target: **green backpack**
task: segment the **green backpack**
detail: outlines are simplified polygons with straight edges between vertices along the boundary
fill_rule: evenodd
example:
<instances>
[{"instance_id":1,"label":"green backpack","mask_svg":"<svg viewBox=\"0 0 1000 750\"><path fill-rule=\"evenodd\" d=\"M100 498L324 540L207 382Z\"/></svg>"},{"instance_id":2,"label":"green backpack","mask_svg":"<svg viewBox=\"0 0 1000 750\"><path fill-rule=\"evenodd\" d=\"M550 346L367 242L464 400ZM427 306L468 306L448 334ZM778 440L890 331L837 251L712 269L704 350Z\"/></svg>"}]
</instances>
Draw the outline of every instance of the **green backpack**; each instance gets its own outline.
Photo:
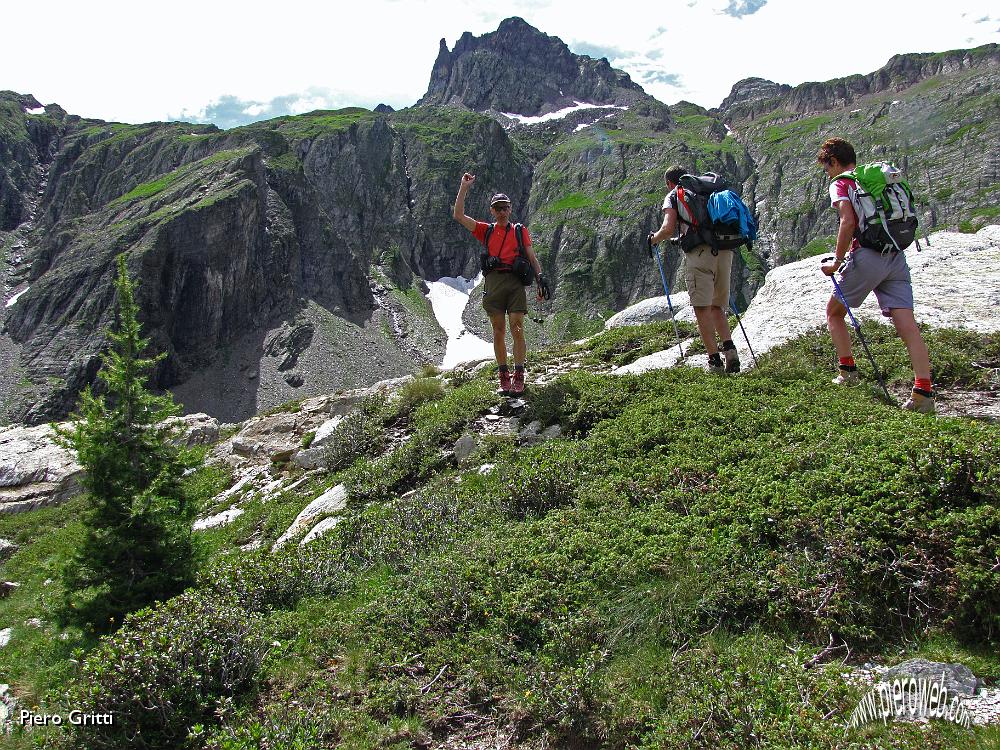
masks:
<instances>
[{"instance_id":1,"label":"green backpack","mask_svg":"<svg viewBox=\"0 0 1000 750\"><path fill-rule=\"evenodd\" d=\"M856 181L857 189L851 202L859 221L854 235L862 246L882 252L901 252L913 244L920 250L920 246L916 236L918 223L911 189L899 170L886 162L876 162L856 166L855 170L844 172L833 179L848 177Z\"/></svg>"}]
</instances>

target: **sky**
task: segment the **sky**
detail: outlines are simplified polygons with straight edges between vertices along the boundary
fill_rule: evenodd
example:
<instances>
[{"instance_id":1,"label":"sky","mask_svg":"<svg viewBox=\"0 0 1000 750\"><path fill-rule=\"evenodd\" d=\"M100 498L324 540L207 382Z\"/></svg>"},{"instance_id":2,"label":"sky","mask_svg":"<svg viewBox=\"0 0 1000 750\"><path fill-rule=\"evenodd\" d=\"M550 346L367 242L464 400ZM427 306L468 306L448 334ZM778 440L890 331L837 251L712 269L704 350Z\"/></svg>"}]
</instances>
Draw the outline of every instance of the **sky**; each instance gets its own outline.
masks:
<instances>
[{"instance_id":1,"label":"sky","mask_svg":"<svg viewBox=\"0 0 1000 750\"><path fill-rule=\"evenodd\" d=\"M49 0L38 6L24 2L5 4L2 14L5 30L0 48L0 88L33 95L43 104L57 103L71 113L93 118L133 123L179 119L228 127L284 114L386 103L398 109L412 105L424 94L442 37L450 49L465 30L479 36L496 29L503 17L519 16L546 34L561 38L575 53L607 58L657 98L669 104L685 99L710 108L718 105L738 79L754 76L792 85L875 71L897 53L942 51L1000 41L1000 11L995 0L952 0L944 4L907 0L839 0L827 3L804 0L621 0L597 3L561 0L510 0L504 3L458 0L365 0L356 3L240 0L175 0L171 3Z\"/></svg>"}]
</instances>

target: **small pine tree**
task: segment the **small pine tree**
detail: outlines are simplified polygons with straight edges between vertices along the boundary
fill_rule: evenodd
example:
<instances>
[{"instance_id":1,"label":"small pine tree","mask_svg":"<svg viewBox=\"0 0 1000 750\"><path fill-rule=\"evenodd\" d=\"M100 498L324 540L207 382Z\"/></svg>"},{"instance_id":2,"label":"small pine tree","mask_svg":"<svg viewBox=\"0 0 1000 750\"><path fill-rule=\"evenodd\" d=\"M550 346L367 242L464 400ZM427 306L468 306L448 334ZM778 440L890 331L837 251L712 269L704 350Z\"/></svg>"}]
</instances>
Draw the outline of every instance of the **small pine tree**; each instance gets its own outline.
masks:
<instances>
[{"instance_id":1,"label":"small pine tree","mask_svg":"<svg viewBox=\"0 0 1000 750\"><path fill-rule=\"evenodd\" d=\"M172 430L162 422L180 411L169 395L154 395L145 386L151 369L165 354L152 358L140 357L150 342L142 338L134 287L126 272L125 255L117 257L117 329L107 331L111 344L98 375L105 387L99 395L88 386L83 389L72 427L57 431L63 444L75 450L86 473L82 483L90 501L83 517L85 542L64 568L65 597L61 620L103 633L116 629L126 614L178 593L193 582L194 568L191 520L194 511L186 501L180 480L187 463L184 452L171 442Z\"/></svg>"}]
</instances>

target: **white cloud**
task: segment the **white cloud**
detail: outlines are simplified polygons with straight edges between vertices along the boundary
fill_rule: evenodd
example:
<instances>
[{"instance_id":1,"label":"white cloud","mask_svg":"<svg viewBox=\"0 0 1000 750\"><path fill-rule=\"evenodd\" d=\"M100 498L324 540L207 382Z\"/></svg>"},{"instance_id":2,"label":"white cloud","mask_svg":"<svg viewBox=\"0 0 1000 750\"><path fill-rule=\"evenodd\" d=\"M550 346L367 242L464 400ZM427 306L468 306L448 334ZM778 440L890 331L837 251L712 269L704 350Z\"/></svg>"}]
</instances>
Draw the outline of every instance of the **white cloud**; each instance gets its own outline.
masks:
<instances>
[{"instance_id":1,"label":"white cloud","mask_svg":"<svg viewBox=\"0 0 1000 750\"><path fill-rule=\"evenodd\" d=\"M5 37L0 50L0 87L30 94L80 115L135 122L166 119L172 114L204 112L227 96L264 116L268 104L280 99L299 111L351 104L370 107L383 101L397 108L413 104L425 91L441 37L451 46L466 29L477 36L495 29L504 16L519 15L545 33L621 57L610 61L668 104L684 97L708 107L717 105L737 79L755 75L790 84L873 71L899 52L944 50L1000 40L995 24L977 20L995 15L993 0L960 0L938 5L891 0L843 0L822 7L799 0L768 0L767 4L711 0L620 0L613 6L554 0L547 2L515 0L494 7L474 0L375 0L349 5L286 0L278 6L261 0L203 2L191 0L155 5L95 0L91 3L48 0L43 40L22 30L37 28L37 11L24 2L4 7ZM852 24L863 18L866 29L891 29L890 34L859 33ZM738 17L725 13L730 8L757 10ZM884 47L852 41L884 38Z\"/></svg>"}]
</instances>

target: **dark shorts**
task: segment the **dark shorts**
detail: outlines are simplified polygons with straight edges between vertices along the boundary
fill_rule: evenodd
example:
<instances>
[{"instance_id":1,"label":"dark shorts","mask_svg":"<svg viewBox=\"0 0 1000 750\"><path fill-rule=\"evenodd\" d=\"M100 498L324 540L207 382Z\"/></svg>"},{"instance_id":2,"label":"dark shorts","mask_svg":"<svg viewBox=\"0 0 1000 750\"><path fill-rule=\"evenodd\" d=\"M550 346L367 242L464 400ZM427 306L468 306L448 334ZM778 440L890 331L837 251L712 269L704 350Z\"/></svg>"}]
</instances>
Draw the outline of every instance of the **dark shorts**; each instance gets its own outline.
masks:
<instances>
[{"instance_id":1,"label":"dark shorts","mask_svg":"<svg viewBox=\"0 0 1000 750\"><path fill-rule=\"evenodd\" d=\"M837 275L837 279L847 304L853 308L859 307L872 290L884 316L889 317L891 309L898 308L913 309L913 297L910 273L904 253L900 252L882 254L878 251L862 247L849 254L843 267Z\"/></svg>"},{"instance_id":2,"label":"dark shorts","mask_svg":"<svg viewBox=\"0 0 1000 750\"><path fill-rule=\"evenodd\" d=\"M528 310L526 288L514 272L492 271L486 275L484 288L483 307L489 315L512 313L522 313L526 314Z\"/></svg>"}]
</instances>

